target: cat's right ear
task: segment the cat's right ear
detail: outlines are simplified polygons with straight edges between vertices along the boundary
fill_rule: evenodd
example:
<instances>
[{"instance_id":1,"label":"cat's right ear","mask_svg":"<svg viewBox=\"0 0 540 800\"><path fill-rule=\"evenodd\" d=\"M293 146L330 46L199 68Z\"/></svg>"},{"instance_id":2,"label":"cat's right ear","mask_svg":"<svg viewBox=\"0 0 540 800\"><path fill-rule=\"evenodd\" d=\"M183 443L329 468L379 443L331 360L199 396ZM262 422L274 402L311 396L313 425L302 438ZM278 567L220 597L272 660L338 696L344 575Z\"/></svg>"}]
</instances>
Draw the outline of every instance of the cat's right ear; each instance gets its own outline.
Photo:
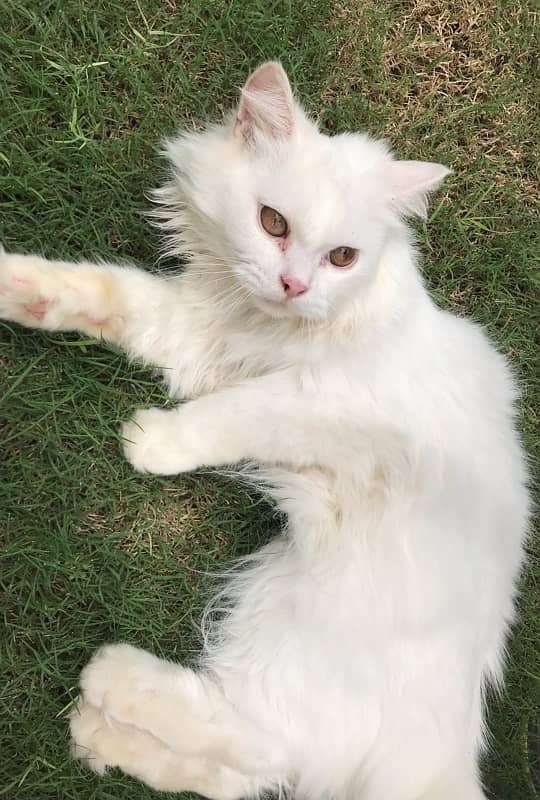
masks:
<instances>
[{"instance_id":1,"label":"cat's right ear","mask_svg":"<svg viewBox=\"0 0 540 800\"><path fill-rule=\"evenodd\" d=\"M234 134L250 145L255 142L258 134L270 139L285 138L292 134L294 127L294 101L290 85L286 73L278 62L268 62L261 65L248 79L241 91L241 97L234 125Z\"/></svg>"}]
</instances>

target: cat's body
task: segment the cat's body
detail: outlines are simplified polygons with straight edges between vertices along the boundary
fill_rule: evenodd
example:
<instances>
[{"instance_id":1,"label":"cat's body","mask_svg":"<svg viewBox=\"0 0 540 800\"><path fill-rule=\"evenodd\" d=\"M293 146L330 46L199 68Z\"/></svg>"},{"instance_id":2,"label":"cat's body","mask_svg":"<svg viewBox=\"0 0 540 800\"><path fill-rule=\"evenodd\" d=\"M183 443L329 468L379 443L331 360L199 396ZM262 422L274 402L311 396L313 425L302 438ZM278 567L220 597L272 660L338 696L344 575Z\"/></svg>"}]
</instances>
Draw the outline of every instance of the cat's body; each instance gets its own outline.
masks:
<instances>
[{"instance_id":1,"label":"cat's body","mask_svg":"<svg viewBox=\"0 0 540 800\"><path fill-rule=\"evenodd\" d=\"M82 674L83 700L71 724L77 754L99 770L115 764L158 788L195 791L226 800L274 787L291 788L301 796L367 800L481 800L477 758L483 739L483 693L487 682L500 683L506 633L512 619L515 584L521 563L528 508L524 462L513 421L514 388L507 367L477 326L436 309L422 285L408 233L397 212L421 209L425 193L443 178L444 168L414 163L393 174L385 147L361 137L323 138L295 105L280 68L267 64L250 78L234 124L172 142L169 149L174 169L173 181L158 194L174 251L193 254L185 274L169 281L126 268L54 264L31 256L0 257L0 314L25 324L100 334L163 370L172 396L189 400L175 411L143 410L125 428L127 457L138 470L169 473L248 460L261 465L257 475L289 517L288 529L239 570L216 605L227 610L219 622L209 624L201 673L194 673L124 645L103 648ZM261 207L281 212L261 224L291 224L283 236L247 223L254 196ZM356 197L355 164L363 159L361 189ZM348 278L329 259L347 260ZM248 168L259 164L257 188ZM317 231L318 251L310 242L309 231ZM295 196L289 207L282 182Z\"/></svg>"}]
</instances>

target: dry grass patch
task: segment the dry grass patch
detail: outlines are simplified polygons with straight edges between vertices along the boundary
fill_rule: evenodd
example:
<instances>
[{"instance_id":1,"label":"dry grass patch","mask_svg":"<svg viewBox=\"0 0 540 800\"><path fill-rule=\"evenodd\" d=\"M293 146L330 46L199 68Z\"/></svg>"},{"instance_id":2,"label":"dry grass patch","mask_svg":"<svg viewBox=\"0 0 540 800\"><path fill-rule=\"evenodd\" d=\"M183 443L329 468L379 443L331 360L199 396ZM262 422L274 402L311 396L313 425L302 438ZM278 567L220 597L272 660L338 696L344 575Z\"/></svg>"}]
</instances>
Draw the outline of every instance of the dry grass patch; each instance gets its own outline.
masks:
<instances>
[{"instance_id":1,"label":"dry grass patch","mask_svg":"<svg viewBox=\"0 0 540 800\"><path fill-rule=\"evenodd\" d=\"M537 139L536 120L530 110L535 94L535 71L538 76L534 29L537 15L523 3L509 2L501 9L491 0L417 0L384 6L370 1L336 4L334 22L339 37L335 54L337 69L325 92L324 99L331 104L355 94L362 96L370 112L367 116L379 119L378 128L398 147L401 154L415 155L425 144L427 152L439 151L461 171L487 161L494 181L493 192L504 200L507 177L522 202L534 204L538 196L538 182L535 175L533 152ZM371 61L370 70L366 69L366 57Z\"/></svg>"}]
</instances>

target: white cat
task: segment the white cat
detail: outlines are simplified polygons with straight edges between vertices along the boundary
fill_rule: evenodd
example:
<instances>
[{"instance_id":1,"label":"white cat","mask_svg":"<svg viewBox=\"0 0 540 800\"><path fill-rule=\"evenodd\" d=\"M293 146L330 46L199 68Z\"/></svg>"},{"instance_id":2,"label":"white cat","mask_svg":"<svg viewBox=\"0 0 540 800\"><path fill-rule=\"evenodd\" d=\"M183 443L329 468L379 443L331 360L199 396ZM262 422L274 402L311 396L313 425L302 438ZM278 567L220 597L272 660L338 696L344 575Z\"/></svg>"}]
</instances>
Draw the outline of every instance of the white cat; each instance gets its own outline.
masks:
<instances>
[{"instance_id":1,"label":"white cat","mask_svg":"<svg viewBox=\"0 0 540 800\"><path fill-rule=\"evenodd\" d=\"M173 397L188 400L173 410L140 410L124 428L126 456L137 470L165 474L246 461L260 465L256 476L288 515L288 529L244 564L231 579L218 605L227 609L218 622L208 616L201 670L196 672L124 644L104 646L82 672L80 705L70 720L74 753L98 772L115 765L160 790L192 790L219 800L231 800L269 790L294 791L299 797L368 800L481 800L477 761L484 740L483 699L487 682L500 684L528 516L525 463L514 425L515 390L508 367L477 326L437 309L424 289L404 215L424 212L427 193L437 187L449 170L438 164L394 160L384 144L358 134L323 136L295 102L285 73L277 63L262 65L244 85L238 110L224 124L175 138L166 145L173 177L157 196L171 251L191 259L183 275L167 280L130 267L50 262L36 256L0 256L0 315L40 329L76 329L120 345L132 356L161 367Z\"/></svg>"}]
</instances>

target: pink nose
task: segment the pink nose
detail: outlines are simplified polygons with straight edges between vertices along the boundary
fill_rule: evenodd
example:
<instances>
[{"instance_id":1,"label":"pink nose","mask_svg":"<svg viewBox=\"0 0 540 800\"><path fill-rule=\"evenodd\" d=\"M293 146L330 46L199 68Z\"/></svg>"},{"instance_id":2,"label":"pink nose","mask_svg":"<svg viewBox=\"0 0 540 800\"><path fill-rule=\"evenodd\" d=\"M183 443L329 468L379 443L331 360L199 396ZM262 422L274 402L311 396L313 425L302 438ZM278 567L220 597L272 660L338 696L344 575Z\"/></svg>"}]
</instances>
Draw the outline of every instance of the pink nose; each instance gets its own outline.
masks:
<instances>
[{"instance_id":1,"label":"pink nose","mask_svg":"<svg viewBox=\"0 0 540 800\"><path fill-rule=\"evenodd\" d=\"M283 288L288 298L293 298L305 293L308 289L310 287L294 277L286 275L281 275L280 278Z\"/></svg>"}]
</instances>

